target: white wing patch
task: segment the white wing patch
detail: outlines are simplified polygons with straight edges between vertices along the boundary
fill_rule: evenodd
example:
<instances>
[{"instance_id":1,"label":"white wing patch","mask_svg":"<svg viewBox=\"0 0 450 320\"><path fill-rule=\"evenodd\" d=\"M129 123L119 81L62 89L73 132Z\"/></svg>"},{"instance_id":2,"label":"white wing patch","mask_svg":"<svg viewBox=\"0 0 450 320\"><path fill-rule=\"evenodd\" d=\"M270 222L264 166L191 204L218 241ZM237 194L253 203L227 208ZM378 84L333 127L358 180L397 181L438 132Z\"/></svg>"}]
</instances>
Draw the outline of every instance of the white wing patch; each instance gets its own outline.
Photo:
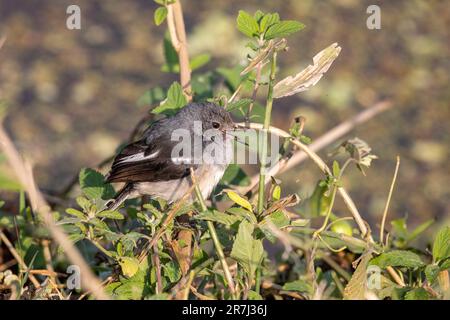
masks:
<instances>
[{"instance_id":1,"label":"white wing patch","mask_svg":"<svg viewBox=\"0 0 450 320\"><path fill-rule=\"evenodd\" d=\"M132 162L137 162L145 160L153 159L154 158L159 154L159 150L158 150L153 153L146 156L145 156L144 152L142 152L132 155L125 157L118 162L117 164L127 163Z\"/></svg>"}]
</instances>

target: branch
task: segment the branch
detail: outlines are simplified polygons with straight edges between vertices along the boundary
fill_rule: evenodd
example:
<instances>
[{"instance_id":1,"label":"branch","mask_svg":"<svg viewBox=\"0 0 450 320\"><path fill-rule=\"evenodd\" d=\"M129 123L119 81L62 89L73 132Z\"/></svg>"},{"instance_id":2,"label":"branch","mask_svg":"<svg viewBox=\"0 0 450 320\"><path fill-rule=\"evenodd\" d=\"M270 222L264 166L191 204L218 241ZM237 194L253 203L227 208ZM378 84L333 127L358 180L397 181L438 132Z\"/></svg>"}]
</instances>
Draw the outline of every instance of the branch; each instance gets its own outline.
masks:
<instances>
[{"instance_id":1,"label":"branch","mask_svg":"<svg viewBox=\"0 0 450 320\"><path fill-rule=\"evenodd\" d=\"M382 101L377 103L373 106L361 112L349 120L343 122L315 140L309 147L310 150L316 152L329 145L349 132L357 126L366 122L375 116L391 107L391 101ZM276 166L272 167L266 175L265 183L270 182L271 177L282 173L292 168L301 163L308 158L306 153L299 151L294 154L291 158L281 160ZM237 189L241 194L246 194L258 185L259 178L259 174L255 174L251 179L251 183L246 187L242 187Z\"/></svg>"},{"instance_id":2,"label":"branch","mask_svg":"<svg viewBox=\"0 0 450 320\"><path fill-rule=\"evenodd\" d=\"M167 6L168 10L167 20L169 32L172 44L177 53L178 53L180 70L180 80L184 93L189 101L192 100L191 79L191 73L188 50L187 49L187 43L184 20L183 17L182 8L180 0L179 0Z\"/></svg>"},{"instance_id":3,"label":"branch","mask_svg":"<svg viewBox=\"0 0 450 320\"><path fill-rule=\"evenodd\" d=\"M313 151L306 145L302 143L298 140L293 138L290 134L285 131L275 127L270 127L268 131L282 137L291 139L291 142L295 145L301 150L306 153L308 157L312 159L321 170L323 172L329 175L333 175L331 171L324 161ZM354 218L361 232L363 237L368 236L372 242L371 236L368 232L368 230L365 222L362 218L353 201L343 187L339 187L338 191ZM263 125L256 123L251 123L249 128L258 129L263 129Z\"/></svg>"},{"instance_id":4,"label":"branch","mask_svg":"<svg viewBox=\"0 0 450 320\"><path fill-rule=\"evenodd\" d=\"M53 217L49 206L44 199L36 185L33 176L31 166L23 161L3 127L3 124L0 124L0 145L11 167L28 194L33 211L37 212L44 222L54 239L62 248L70 261L81 269L81 283L84 288L91 291L94 296L98 299L106 300L109 297L104 293L100 282L91 270L83 258L64 232L62 228L54 223Z\"/></svg>"}]
</instances>

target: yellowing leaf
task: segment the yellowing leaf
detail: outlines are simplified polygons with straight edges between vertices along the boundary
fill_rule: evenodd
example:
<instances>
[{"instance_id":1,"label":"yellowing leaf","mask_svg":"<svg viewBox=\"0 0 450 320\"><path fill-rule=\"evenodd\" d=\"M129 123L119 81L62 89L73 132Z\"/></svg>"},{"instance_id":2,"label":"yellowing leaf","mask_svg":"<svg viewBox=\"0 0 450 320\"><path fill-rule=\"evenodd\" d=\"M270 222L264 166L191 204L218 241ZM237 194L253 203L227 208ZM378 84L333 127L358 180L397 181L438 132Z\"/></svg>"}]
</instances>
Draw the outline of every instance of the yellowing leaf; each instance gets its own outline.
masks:
<instances>
[{"instance_id":1,"label":"yellowing leaf","mask_svg":"<svg viewBox=\"0 0 450 320\"><path fill-rule=\"evenodd\" d=\"M366 298L367 276L367 270L368 264L372 256L372 251L364 252L359 263L357 267L350 280L345 288L344 293L344 299L349 300L363 300Z\"/></svg>"},{"instance_id":2,"label":"yellowing leaf","mask_svg":"<svg viewBox=\"0 0 450 320\"><path fill-rule=\"evenodd\" d=\"M279 98L293 95L300 92L308 90L313 86L321 79L323 75L330 67L339 54L342 49L336 43L334 43L314 56L313 61L314 64L309 66L295 76L290 76L278 82L274 87L274 98Z\"/></svg>"},{"instance_id":3,"label":"yellowing leaf","mask_svg":"<svg viewBox=\"0 0 450 320\"><path fill-rule=\"evenodd\" d=\"M252 206L249 201L245 199L239 195L235 192L231 190L224 190L227 194L230 199L237 204L246 209L252 212Z\"/></svg>"},{"instance_id":4,"label":"yellowing leaf","mask_svg":"<svg viewBox=\"0 0 450 320\"><path fill-rule=\"evenodd\" d=\"M132 257L121 257L119 260L119 264L121 267L123 275L128 276L126 277L131 277L138 271L139 267L139 263L137 259Z\"/></svg>"}]
</instances>

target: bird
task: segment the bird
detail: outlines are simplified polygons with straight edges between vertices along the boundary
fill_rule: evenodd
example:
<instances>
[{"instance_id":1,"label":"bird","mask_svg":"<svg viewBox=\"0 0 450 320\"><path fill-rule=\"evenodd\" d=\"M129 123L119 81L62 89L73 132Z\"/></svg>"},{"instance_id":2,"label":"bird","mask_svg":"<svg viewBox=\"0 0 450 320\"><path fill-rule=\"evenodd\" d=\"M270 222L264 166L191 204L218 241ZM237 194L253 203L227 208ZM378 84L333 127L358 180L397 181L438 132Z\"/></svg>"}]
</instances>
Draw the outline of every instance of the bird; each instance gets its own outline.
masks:
<instances>
[{"instance_id":1,"label":"bird","mask_svg":"<svg viewBox=\"0 0 450 320\"><path fill-rule=\"evenodd\" d=\"M125 183L121 190L110 200L106 204L106 210L117 210L125 200L145 195L162 198L170 204L184 197L192 187L191 173L192 169L204 200L208 198L215 187L221 179L227 167L231 161L233 152L232 143L234 136L230 133L237 128L229 113L223 107L211 102L190 102L173 115L165 117L154 122L144 132L140 139L127 145L115 156L110 170L105 177L106 183ZM189 195L188 201L193 201L193 197Z\"/></svg>"}]
</instances>

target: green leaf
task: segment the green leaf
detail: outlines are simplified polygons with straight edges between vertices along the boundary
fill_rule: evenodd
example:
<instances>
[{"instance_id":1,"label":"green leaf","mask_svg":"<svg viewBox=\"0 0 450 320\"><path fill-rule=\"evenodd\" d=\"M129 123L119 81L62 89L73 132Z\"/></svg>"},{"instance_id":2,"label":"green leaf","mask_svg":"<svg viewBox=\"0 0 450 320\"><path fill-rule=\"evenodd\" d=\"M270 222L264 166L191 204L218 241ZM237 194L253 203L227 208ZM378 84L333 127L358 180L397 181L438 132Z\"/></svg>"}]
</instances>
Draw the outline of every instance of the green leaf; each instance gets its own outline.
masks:
<instances>
[{"instance_id":1,"label":"green leaf","mask_svg":"<svg viewBox=\"0 0 450 320\"><path fill-rule=\"evenodd\" d=\"M192 58L190 62L190 67L192 71L196 70L207 64L210 61L211 57L209 54L201 54Z\"/></svg>"},{"instance_id":2,"label":"green leaf","mask_svg":"<svg viewBox=\"0 0 450 320\"><path fill-rule=\"evenodd\" d=\"M340 174L340 170L339 163L337 161L333 161L333 165L332 168L333 172L333 176L336 178L338 178Z\"/></svg>"},{"instance_id":3,"label":"green leaf","mask_svg":"<svg viewBox=\"0 0 450 320\"><path fill-rule=\"evenodd\" d=\"M66 208L66 213L67 213L76 217L80 219L84 219L85 218L85 214L82 212L78 210L72 208L68 208L67 210Z\"/></svg>"},{"instance_id":4,"label":"green leaf","mask_svg":"<svg viewBox=\"0 0 450 320\"><path fill-rule=\"evenodd\" d=\"M140 300L144 296L148 294L150 290L148 284L148 271L149 271L147 259L144 259L144 261L140 263L138 271L134 275L128 279L122 278L118 282L114 282L110 284L105 287L105 292L112 297L117 299L128 300Z\"/></svg>"},{"instance_id":5,"label":"green leaf","mask_svg":"<svg viewBox=\"0 0 450 320\"><path fill-rule=\"evenodd\" d=\"M161 70L164 72L178 73L175 69L177 66L179 71L179 61L178 54L173 46L168 33L166 33L166 34L163 41L163 47L164 51L165 63L162 67Z\"/></svg>"},{"instance_id":6,"label":"green leaf","mask_svg":"<svg viewBox=\"0 0 450 320\"><path fill-rule=\"evenodd\" d=\"M96 214L96 216L102 218L106 218L120 220L124 219L124 217L121 213L117 211L105 210L106 211L102 211Z\"/></svg>"},{"instance_id":7,"label":"green leaf","mask_svg":"<svg viewBox=\"0 0 450 320\"><path fill-rule=\"evenodd\" d=\"M267 30L264 36L265 39L268 40L276 38L280 38L288 36L303 29L305 25L297 21L290 20L286 20L274 24Z\"/></svg>"},{"instance_id":8,"label":"green leaf","mask_svg":"<svg viewBox=\"0 0 450 320\"><path fill-rule=\"evenodd\" d=\"M232 112L230 111L239 110L243 110L243 109L248 107L253 100L248 98L244 98L230 103L227 106L227 111Z\"/></svg>"},{"instance_id":9,"label":"green leaf","mask_svg":"<svg viewBox=\"0 0 450 320\"><path fill-rule=\"evenodd\" d=\"M260 264L263 258L263 254L264 250L263 248L262 241L254 239L253 234L254 228L252 224L244 220L240 224L236 239L233 245L231 253L231 257L237 261L245 271L247 274L251 283L254 277L255 272L257 268Z\"/></svg>"},{"instance_id":10,"label":"green leaf","mask_svg":"<svg viewBox=\"0 0 450 320\"><path fill-rule=\"evenodd\" d=\"M303 280L294 280L296 281L289 282L284 284L282 288L287 291L295 291L303 293L308 293L309 295L312 291L312 285L307 282Z\"/></svg>"},{"instance_id":11,"label":"green leaf","mask_svg":"<svg viewBox=\"0 0 450 320\"><path fill-rule=\"evenodd\" d=\"M165 99L165 94L164 90L160 87L155 87L144 92L140 98L138 99L137 104L138 107L151 106Z\"/></svg>"},{"instance_id":12,"label":"green leaf","mask_svg":"<svg viewBox=\"0 0 450 320\"><path fill-rule=\"evenodd\" d=\"M181 271L179 267L172 261L167 262L169 263L162 264L162 267L164 271L164 275L168 278L171 283L178 281L181 277Z\"/></svg>"},{"instance_id":13,"label":"green leaf","mask_svg":"<svg viewBox=\"0 0 450 320\"><path fill-rule=\"evenodd\" d=\"M402 250L394 250L389 252L383 253L377 257L371 260L371 265L376 265L382 268L385 268L389 266L398 267L416 268L424 266L424 264L420 257L416 254L410 251Z\"/></svg>"},{"instance_id":14,"label":"green leaf","mask_svg":"<svg viewBox=\"0 0 450 320\"><path fill-rule=\"evenodd\" d=\"M441 271L445 270L450 269L450 258L448 258L444 260L440 263L440 269Z\"/></svg>"},{"instance_id":15,"label":"green leaf","mask_svg":"<svg viewBox=\"0 0 450 320\"><path fill-rule=\"evenodd\" d=\"M86 196L92 200L99 199L106 199L110 198L115 194L114 190L110 184L105 183L104 176L100 173L92 169L88 168L83 168L80 172L79 177L79 181L81 189Z\"/></svg>"},{"instance_id":16,"label":"green leaf","mask_svg":"<svg viewBox=\"0 0 450 320\"><path fill-rule=\"evenodd\" d=\"M161 105L153 109L151 113L158 114L164 114L169 116L173 115L180 109L187 104L187 100L183 93L182 87L178 82L174 82L169 88L166 100L163 101Z\"/></svg>"},{"instance_id":17,"label":"green leaf","mask_svg":"<svg viewBox=\"0 0 450 320\"><path fill-rule=\"evenodd\" d=\"M272 13L274 14L266 13L259 22L259 29L260 33L265 33L269 27L279 22L280 20L278 13Z\"/></svg>"},{"instance_id":18,"label":"green leaf","mask_svg":"<svg viewBox=\"0 0 450 320\"><path fill-rule=\"evenodd\" d=\"M235 192L231 190L227 189L228 190L224 190L230 199L237 204L251 212L253 211L252 206L249 201L239 195Z\"/></svg>"},{"instance_id":19,"label":"green leaf","mask_svg":"<svg viewBox=\"0 0 450 320\"><path fill-rule=\"evenodd\" d=\"M216 210L212 211L206 211L198 214L193 218L200 220L211 221L223 224L228 226L232 225L238 221L243 220L239 218L239 217L228 214Z\"/></svg>"},{"instance_id":20,"label":"green leaf","mask_svg":"<svg viewBox=\"0 0 450 320\"><path fill-rule=\"evenodd\" d=\"M235 164L230 164L225 171L225 172L219 184L228 185L245 186L249 185L250 181L250 180L246 173L242 169L239 165Z\"/></svg>"},{"instance_id":21,"label":"green leaf","mask_svg":"<svg viewBox=\"0 0 450 320\"><path fill-rule=\"evenodd\" d=\"M124 275L128 277L131 277L135 275L139 268L139 262L136 258L132 257L120 257L118 260L120 266Z\"/></svg>"},{"instance_id":22,"label":"green leaf","mask_svg":"<svg viewBox=\"0 0 450 320\"><path fill-rule=\"evenodd\" d=\"M79 241L83 240L85 237L85 235L81 233L78 234L74 233L69 235L68 236L69 240L74 244L78 242Z\"/></svg>"},{"instance_id":23,"label":"green leaf","mask_svg":"<svg viewBox=\"0 0 450 320\"><path fill-rule=\"evenodd\" d=\"M325 182L321 180L316 185L314 192L308 200L310 208L310 217L318 217L326 214L330 205L331 199L332 198L325 196L329 188Z\"/></svg>"},{"instance_id":24,"label":"green leaf","mask_svg":"<svg viewBox=\"0 0 450 320\"><path fill-rule=\"evenodd\" d=\"M159 26L166 18L168 13L168 9L165 7L158 7L154 13L154 21L157 26Z\"/></svg>"},{"instance_id":25,"label":"green leaf","mask_svg":"<svg viewBox=\"0 0 450 320\"><path fill-rule=\"evenodd\" d=\"M229 213L243 218L255 224L257 223L257 220L254 214L246 209L241 207L232 207L225 210Z\"/></svg>"},{"instance_id":26,"label":"green leaf","mask_svg":"<svg viewBox=\"0 0 450 320\"><path fill-rule=\"evenodd\" d=\"M434 282L437 278L440 271L440 270L439 266L435 265L427 265L425 269L425 274L426 278L430 285L434 283Z\"/></svg>"},{"instance_id":27,"label":"green leaf","mask_svg":"<svg viewBox=\"0 0 450 320\"><path fill-rule=\"evenodd\" d=\"M408 243L416 238L432 225L434 223L434 219L430 219L425 222L421 224L412 231L408 236Z\"/></svg>"},{"instance_id":28,"label":"green leaf","mask_svg":"<svg viewBox=\"0 0 450 320\"><path fill-rule=\"evenodd\" d=\"M429 293L423 288L417 288L407 292L405 295L405 300L428 300L430 297Z\"/></svg>"},{"instance_id":29,"label":"green leaf","mask_svg":"<svg viewBox=\"0 0 450 320\"><path fill-rule=\"evenodd\" d=\"M242 10L240 10L237 19L237 27L239 31L240 31L247 36L251 38L258 35L259 29L258 23L257 23L256 19L246 12Z\"/></svg>"},{"instance_id":30,"label":"green leaf","mask_svg":"<svg viewBox=\"0 0 450 320\"><path fill-rule=\"evenodd\" d=\"M248 300L263 300L262 296L260 294L253 290L249 290L248 295Z\"/></svg>"},{"instance_id":31,"label":"green leaf","mask_svg":"<svg viewBox=\"0 0 450 320\"><path fill-rule=\"evenodd\" d=\"M432 252L433 254L433 260L436 262L443 260L450 257L450 227L448 226L444 226L446 227L441 228L438 233L435 239Z\"/></svg>"}]
</instances>

